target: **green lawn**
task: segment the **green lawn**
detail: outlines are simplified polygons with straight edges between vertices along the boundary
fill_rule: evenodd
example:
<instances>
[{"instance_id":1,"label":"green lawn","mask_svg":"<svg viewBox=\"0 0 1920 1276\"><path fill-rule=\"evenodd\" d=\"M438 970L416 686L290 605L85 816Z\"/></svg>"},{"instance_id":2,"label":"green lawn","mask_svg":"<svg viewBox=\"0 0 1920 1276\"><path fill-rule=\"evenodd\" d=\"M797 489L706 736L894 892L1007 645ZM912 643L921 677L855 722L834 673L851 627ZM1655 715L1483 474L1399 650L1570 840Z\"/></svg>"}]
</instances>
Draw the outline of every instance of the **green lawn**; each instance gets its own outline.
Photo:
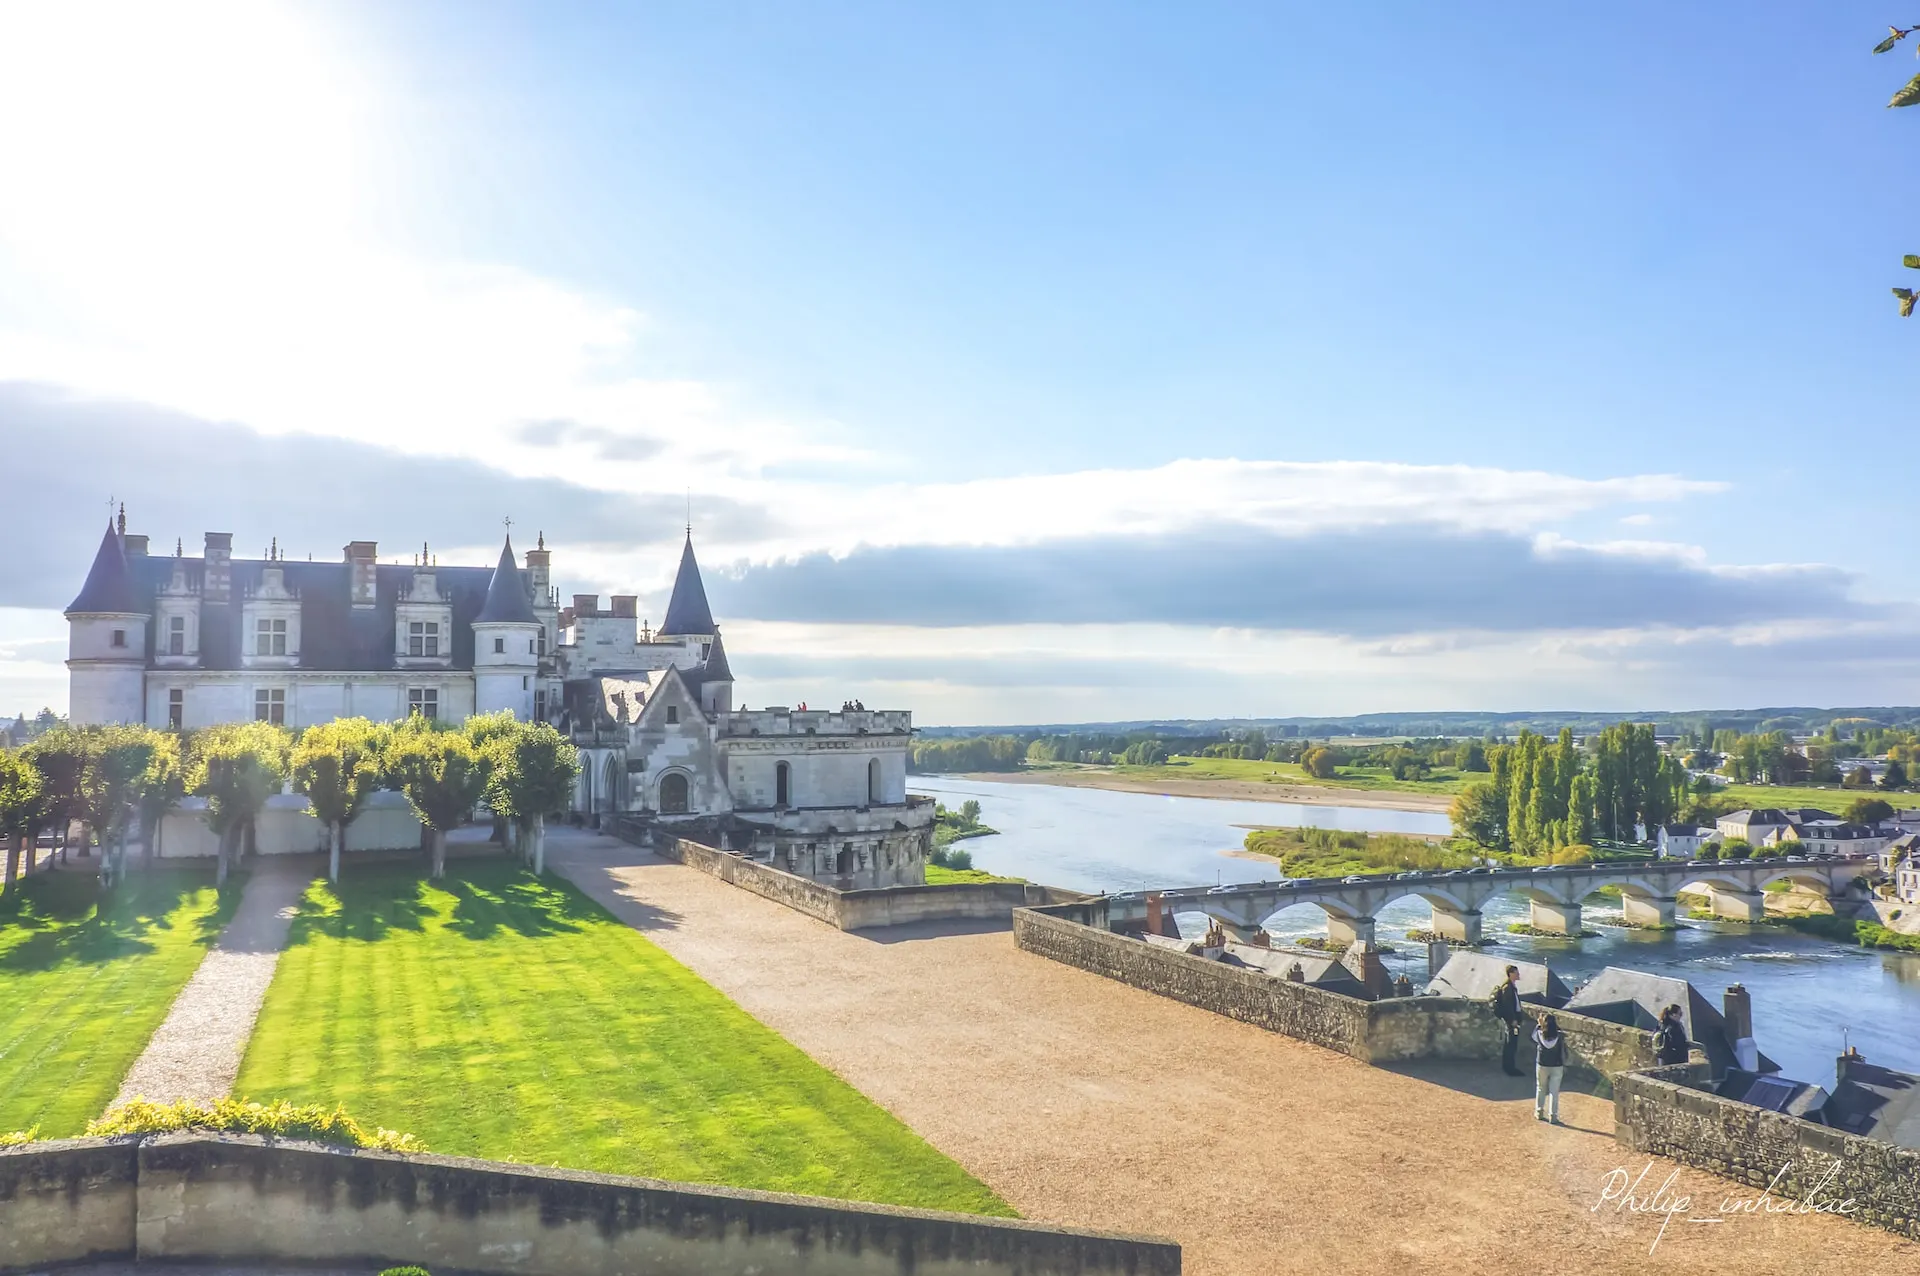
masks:
<instances>
[{"instance_id":1,"label":"green lawn","mask_svg":"<svg viewBox=\"0 0 1920 1276\"><path fill-rule=\"evenodd\" d=\"M930 885L945 885L991 883L1020 883L1026 879L996 875L977 869L953 869L930 863L926 868L926 882Z\"/></svg>"},{"instance_id":2,"label":"green lawn","mask_svg":"<svg viewBox=\"0 0 1920 1276\"><path fill-rule=\"evenodd\" d=\"M1859 798L1883 798L1897 809L1920 804L1920 800L1909 794L1883 792L1876 789L1847 789L1839 787L1734 784L1715 790L1715 796L1732 801L1740 808L1816 807L1842 815L1853 801Z\"/></svg>"},{"instance_id":3,"label":"green lawn","mask_svg":"<svg viewBox=\"0 0 1920 1276\"><path fill-rule=\"evenodd\" d=\"M107 896L102 909L96 878L77 872L45 873L17 885L16 894L0 901L0 1134L35 1128L47 1138L75 1136L112 1101L124 1077L213 941L239 895L235 878L222 898L211 886L211 870L170 868L131 874L125 887Z\"/></svg>"},{"instance_id":4,"label":"green lawn","mask_svg":"<svg viewBox=\"0 0 1920 1276\"><path fill-rule=\"evenodd\" d=\"M345 876L339 896L317 881L306 896L243 1063L236 1092L253 1099L342 1104L363 1122L414 1133L434 1152L1004 1216L1013 1213L992 1192L889 1115L571 886L497 861L450 864L447 880L428 884L414 865L358 868Z\"/></svg>"},{"instance_id":5,"label":"green lawn","mask_svg":"<svg viewBox=\"0 0 1920 1276\"><path fill-rule=\"evenodd\" d=\"M1385 768L1341 767L1335 778L1323 779L1307 775L1299 764L1223 758L1177 756L1164 765L1150 766L1117 765L1109 769L1120 775L1151 779L1208 779L1431 794L1451 796L1467 783L1488 778L1485 774L1464 774L1449 768L1436 768L1426 780L1395 780Z\"/></svg>"}]
</instances>

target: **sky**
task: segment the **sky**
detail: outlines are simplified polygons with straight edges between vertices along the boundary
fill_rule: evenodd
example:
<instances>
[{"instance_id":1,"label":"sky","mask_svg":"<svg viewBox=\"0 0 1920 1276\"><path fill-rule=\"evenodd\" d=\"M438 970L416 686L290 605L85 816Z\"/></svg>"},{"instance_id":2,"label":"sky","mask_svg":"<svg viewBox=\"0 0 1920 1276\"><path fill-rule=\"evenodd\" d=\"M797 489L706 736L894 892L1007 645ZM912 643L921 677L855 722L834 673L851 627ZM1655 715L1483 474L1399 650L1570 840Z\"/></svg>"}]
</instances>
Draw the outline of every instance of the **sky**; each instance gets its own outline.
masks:
<instances>
[{"instance_id":1,"label":"sky","mask_svg":"<svg viewBox=\"0 0 1920 1276\"><path fill-rule=\"evenodd\" d=\"M1903 517L1920 475L1904 402L1920 320L1900 321L1887 289L1911 282L1920 115L1883 104L1919 68L1909 47L1873 58L1883 5L1615 3L1568 20L1497 6L1242 4L530 4L397 2L101 4L0 0L0 490L10 545L0 560L0 713L66 705L65 622L112 498L158 550L197 552L207 530L328 560L350 539L378 539L385 561L492 562L507 517L520 544L544 531L562 594L632 592L658 617L688 521L745 704L864 700L943 725L1442 710L1920 704L1920 565Z\"/></svg>"}]
</instances>

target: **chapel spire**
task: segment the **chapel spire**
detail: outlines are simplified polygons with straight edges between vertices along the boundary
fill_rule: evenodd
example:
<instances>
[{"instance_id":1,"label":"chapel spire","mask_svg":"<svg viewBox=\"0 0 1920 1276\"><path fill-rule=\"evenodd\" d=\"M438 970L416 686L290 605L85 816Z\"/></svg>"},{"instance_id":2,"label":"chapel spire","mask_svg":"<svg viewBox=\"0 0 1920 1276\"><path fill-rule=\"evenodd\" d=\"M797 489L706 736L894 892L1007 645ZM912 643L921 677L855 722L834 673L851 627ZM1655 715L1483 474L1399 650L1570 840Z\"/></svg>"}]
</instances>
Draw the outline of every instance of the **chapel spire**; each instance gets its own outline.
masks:
<instances>
[{"instance_id":1,"label":"chapel spire","mask_svg":"<svg viewBox=\"0 0 1920 1276\"><path fill-rule=\"evenodd\" d=\"M689 528L663 623L657 632L658 636L711 636L716 630L692 546Z\"/></svg>"}]
</instances>

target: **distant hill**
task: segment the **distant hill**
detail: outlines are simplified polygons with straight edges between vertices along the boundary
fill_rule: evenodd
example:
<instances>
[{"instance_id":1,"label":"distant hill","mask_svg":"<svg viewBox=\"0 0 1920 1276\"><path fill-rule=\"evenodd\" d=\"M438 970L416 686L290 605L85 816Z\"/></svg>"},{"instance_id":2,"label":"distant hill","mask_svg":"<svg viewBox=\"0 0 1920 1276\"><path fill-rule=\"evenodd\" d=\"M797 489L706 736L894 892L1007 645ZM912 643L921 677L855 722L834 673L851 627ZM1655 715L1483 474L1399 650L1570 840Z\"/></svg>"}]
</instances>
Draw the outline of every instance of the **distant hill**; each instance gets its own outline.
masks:
<instances>
[{"instance_id":1,"label":"distant hill","mask_svg":"<svg viewBox=\"0 0 1920 1276\"><path fill-rule=\"evenodd\" d=\"M1789 706L1746 709L1607 711L1577 711L1372 713L1340 717L1298 717L1215 719L1157 719L1102 722L924 727L917 733L923 737L963 737L1000 734L1026 736L1084 734L1220 737L1230 732L1256 728L1286 737L1511 736L1524 729L1551 735L1566 726L1583 735L1621 721L1652 722L1661 735L1720 730L1815 732L1837 719L1862 720L1857 725L1920 726L1920 707L1867 706L1826 708Z\"/></svg>"}]
</instances>

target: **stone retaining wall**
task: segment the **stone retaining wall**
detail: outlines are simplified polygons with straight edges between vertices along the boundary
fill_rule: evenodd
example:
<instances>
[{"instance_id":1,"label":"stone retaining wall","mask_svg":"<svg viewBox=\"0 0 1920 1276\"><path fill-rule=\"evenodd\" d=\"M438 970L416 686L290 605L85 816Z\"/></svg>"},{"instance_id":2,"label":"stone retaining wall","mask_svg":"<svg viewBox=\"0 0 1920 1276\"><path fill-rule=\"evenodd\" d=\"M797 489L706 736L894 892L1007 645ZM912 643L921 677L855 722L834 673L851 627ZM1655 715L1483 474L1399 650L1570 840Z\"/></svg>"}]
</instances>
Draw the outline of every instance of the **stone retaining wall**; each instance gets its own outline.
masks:
<instances>
[{"instance_id":1,"label":"stone retaining wall","mask_svg":"<svg viewBox=\"0 0 1920 1276\"><path fill-rule=\"evenodd\" d=\"M928 921L1009 919L1016 909L1084 899L1080 894L1029 883L983 883L905 886L844 890L687 839L674 839L653 847L654 852L848 932ZM616 819L606 825L614 835L639 843L641 836Z\"/></svg>"},{"instance_id":2,"label":"stone retaining wall","mask_svg":"<svg viewBox=\"0 0 1920 1276\"><path fill-rule=\"evenodd\" d=\"M1179 1246L1159 1240L1064 1230L1030 1223L448 1158L339 1150L238 1136L176 1135L137 1141L77 1140L0 1150L0 1271L27 1271L86 1259L223 1263L418 1264L437 1270L541 1276L612 1276L642 1270L661 1275L783 1272L857 1276L1022 1274L1026 1276L1177 1276Z\"/></svg>"},{"instance_id":3,"label":"stone retaining wall","mask_svg":"<svg viewBox=\"0 0 1920 1276\"><path fill-rule=\"evenodd\" d=\"M1848 1216L1912 1239L1920 1239L1920 1150L1846 1134L1840 1130L1724 1098L1701 1089L1706 1069L1698 1063L1630 1072L1614 1079L1616 1139L1637 1150L1697 1166L1748 1185L1755 1197L1771 1183L1774 1201L1802 1201L1817 1190L1816 1202L1836 1207L1851 1197L1856 1207Z\"/></svg>"},{"instance_id":4,"label":"stone retaining wall","mask_svg":"<svg viewBox=\"0 0 1920 1276\"><path fill-rule=\"evenodd\" d=\"M1415 1059L1497 1059L1502 1046L1502 1028L1485 1002L1462 998L1426 996L1369 1001L1186 954L1103 929L1104 904L1097 900L1040 909L1021 909L1014 914L1015 944L1022 949L1161 995L1376 1064ZM1570 1068L1596 1083L1604 1095L1613 1073L1654 1063L1650 1033L1563 1011L1555 1013L1569 1044ZM1525 1045L1522 1061L1530 1057L1531 1045Z\"/></svg>"}]
</instances>

